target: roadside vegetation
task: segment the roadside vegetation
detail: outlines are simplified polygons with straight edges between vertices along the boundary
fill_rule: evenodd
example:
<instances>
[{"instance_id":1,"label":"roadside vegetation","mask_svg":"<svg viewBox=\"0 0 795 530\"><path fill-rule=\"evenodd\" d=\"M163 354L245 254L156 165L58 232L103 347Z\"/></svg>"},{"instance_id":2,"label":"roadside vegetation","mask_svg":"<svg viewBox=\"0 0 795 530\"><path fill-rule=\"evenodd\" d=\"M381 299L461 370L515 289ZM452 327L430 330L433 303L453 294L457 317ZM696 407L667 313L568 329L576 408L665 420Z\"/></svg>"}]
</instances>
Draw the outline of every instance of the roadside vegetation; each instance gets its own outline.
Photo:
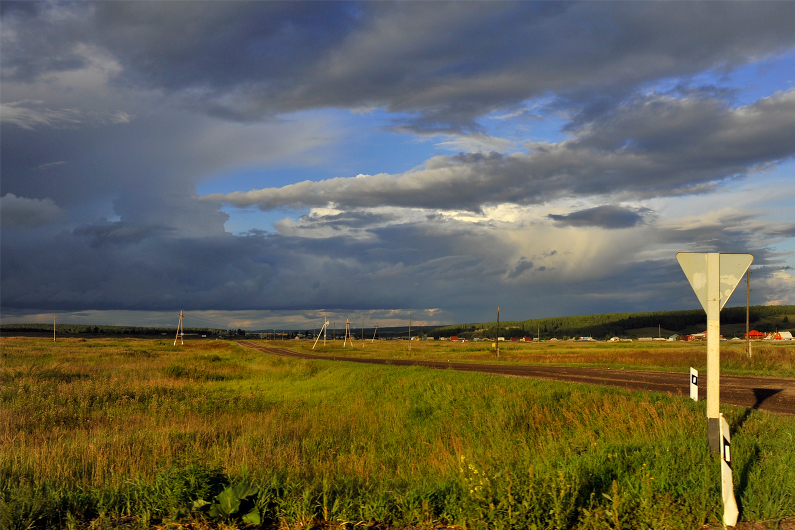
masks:
<instances>
[{"instance_id":1,"label":"roadside vegetation","mask_svg":"<svg viewBox=\"0 0 795 530\"><path fill-rule=\"evenodd\" d=\"M256 527L263 524L294 528L318 526L366 527L375 525L428 528L442 524L467 528L596 529L605 528L694 529L706 524L720 525L721 507L718 460L706 449L704 405L683 398L609 388L470 373L274 357L224 341L192 340L179 347L166 340L110 339L66 339L1 338L0 401L0 527L5 528L103 528ZM795 516L795 418L724 406L723 411L731 425L735 489L743 520L774 521Z\"/></svg>"}]
</instances>

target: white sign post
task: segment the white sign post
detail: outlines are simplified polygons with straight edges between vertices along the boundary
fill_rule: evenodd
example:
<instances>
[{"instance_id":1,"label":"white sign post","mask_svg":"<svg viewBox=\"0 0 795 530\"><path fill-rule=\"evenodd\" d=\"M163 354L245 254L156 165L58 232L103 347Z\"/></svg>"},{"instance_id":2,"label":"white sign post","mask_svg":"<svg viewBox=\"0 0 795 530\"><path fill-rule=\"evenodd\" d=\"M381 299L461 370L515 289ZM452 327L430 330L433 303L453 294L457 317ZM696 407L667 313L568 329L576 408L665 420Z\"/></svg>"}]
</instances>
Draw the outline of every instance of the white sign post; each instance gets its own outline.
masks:
<instances>
[{"instance_id":1,"label":"white sign post","mask_svg":"<svg viewBox=\"0 0 795 530\"><path fill-rule=\"evenodd\" d=\"M728 424L721 413L720 415L721 456L721 474L722 496L724 507L724 525L733 527L736 526L739 513L733 489L733 483L731 459L730 438L730 432Z\"/></svg>"},{"instance_id":2,"label":"white sign post","mask_svg":"<svg viewBox=\"0 0 795 530\"><path fill-rule=\"evenodd\" d=\"M690 370L690 398L694 401L698 402L698 371L691 367Z\"/></svg>"},{"instance_id":3,"label":"white sign post","mask_svg":"<svg viewBox=\"0 0 795 530\"><path fill-rule=\"evenodd\" d=\"M720 312L753 260L753 256L748 254L693 253L679 252L676 257L689 281L707 315L707 415L708 421L707 430L709 446L713 452L720 452L719 398L720 344Z\"/></svg>"}]
</instances>

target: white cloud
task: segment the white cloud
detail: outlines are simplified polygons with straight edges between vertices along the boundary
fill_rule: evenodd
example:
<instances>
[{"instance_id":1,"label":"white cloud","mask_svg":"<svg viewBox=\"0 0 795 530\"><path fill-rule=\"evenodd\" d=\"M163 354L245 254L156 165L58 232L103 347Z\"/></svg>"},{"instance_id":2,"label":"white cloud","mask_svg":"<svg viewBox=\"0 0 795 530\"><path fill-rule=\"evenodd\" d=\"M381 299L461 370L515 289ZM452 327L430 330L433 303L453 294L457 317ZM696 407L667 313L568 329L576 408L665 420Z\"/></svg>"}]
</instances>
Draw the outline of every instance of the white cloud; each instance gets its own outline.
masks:
<instances>
[{"instance_id":1,"label":"white cloud","mask_svg":"<svg viewBox=\"0 0 795 530\"><path fill-rule=\"evenodd\" d=\"M36 167L35 169L40 171L44 171L63 165L67 163L66 161L58 161L54 162L51 162L42 164Z\"/></svg>"},{"instance_id":2,"label":"white cloud","mask_svg":"<svg viewBox=\"0 0 795 530\"><path fill-rule=\"evenodd\" d=\"M122 111L117 111L110 116L110 121L117 124L128 123L134 119L134 116L126 112Z\"/></svg>"},{"instance_id":3,"label":"white cloud","mask_svg":"<svg viewBox=\"0 0 795 530\"><path fill-rule=\"evenodd\" d=\"M82 113L76 109L51 109L43 106L43 101L22 100L8 103L0 104L0 121L11 123L25 129L32 130L38 127L66 127L78 125L83 121Z\"/></svg>"},{"instance_id":4,"label":"white cloud","mask_svg":"<svg viewBox=\"0 0 795 530\"><path fill-rule=\"evenodd\" d=\"M507 139L484 135L448 135L447 140L435 143L436 146L445 149L458 152L464 152L495 151L504 152L513 150L515 143Z\"/></svg>"},{"instance_id":5,"label":"white cloud","mask_svg":"<svg viewBox=\"0 0 795 530\"><path fill-rule=\"evenodd\" d=\"M795 276L784 270L778 270L763 280L764 284L767 289L768 297L764 305L778 305L795 304Z\"/></svg>"},{"instance_id":6,"label":"white cloud","mask_svg":"<svg viewBox=\"0 0 795 530\"><path fill-rule=\"evenodd\" d=\"M0 198L0 213L2 216L2 226L8 228L34 228L54 223L58 221L63 215L63 211L50 198L40 199L21 198L9 193Z\"/></svg>"}]
</instances>

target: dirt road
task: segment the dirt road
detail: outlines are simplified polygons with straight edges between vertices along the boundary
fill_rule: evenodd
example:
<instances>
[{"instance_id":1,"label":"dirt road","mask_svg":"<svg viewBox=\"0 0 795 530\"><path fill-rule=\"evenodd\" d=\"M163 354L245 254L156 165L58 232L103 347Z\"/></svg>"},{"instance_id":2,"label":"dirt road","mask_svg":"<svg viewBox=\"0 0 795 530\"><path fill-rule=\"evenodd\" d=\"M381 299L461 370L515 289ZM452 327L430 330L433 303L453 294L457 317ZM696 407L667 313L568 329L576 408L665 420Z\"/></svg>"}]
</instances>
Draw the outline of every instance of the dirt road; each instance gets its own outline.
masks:
<instances>
[{"instance_id":1,"label":"dirt road","mask_svg":"<svg viewBox=\"0 0 795 530\"><path fill-rule=\"evenodd\" d=\"M300 353L288 349L258 344L252 341L236 341L242 346L275 355L312 359L333 360L372 364L403 366L421 366L431 368L478 372L612 386L635 390L662 392L685 396L689 396L689 373L683 373L578 367L450 362L420 360L341 357ZM770 377L722 375L720 381L720 402L751 409L758 409L781 414L795 415L795 379ZM706 399L706 375L701 375L699 385L699 398Z\"/></svg>"}]
</instances>

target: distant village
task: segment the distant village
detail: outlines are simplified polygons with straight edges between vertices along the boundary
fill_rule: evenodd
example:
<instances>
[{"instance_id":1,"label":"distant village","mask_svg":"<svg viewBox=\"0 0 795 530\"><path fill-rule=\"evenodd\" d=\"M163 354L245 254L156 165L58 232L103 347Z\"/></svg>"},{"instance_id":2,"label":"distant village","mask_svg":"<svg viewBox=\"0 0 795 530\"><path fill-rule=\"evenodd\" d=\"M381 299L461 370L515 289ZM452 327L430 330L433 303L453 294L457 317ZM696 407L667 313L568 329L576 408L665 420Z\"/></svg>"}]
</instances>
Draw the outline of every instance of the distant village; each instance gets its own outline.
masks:
<instances>
[{"instance_id":1,"label":"distant village","mask_svg":"<svg viewBox=\"0 0 795 530\"><path fill-rule=\"evenodd\" d=\"M706 330L699 333L684 335L673 334L667 337L640 337L636 339L615 337L604 340L608 342L631 342L636 340L640 342L649 342L656 341L671 342L679 340L684 341L705 341L707 334ZM742 341L747 339L754 340L777 341L793 341L793 334L788 331L773 332L765 333L753 330L744 338L725 339L721 334L721 341ZM561 342L565 341L598 342L595 338L588 336L573 337L568 339L541 339L531 336L507 338L498 336L497 341L518 342ZM439 337L439 341L448 341L467 342L471 340L456 336ZM414 337L409 340L426 341L424 340L435 340L434 337ZM472 342L485 341L493 341L493 339L485 338L472 338ZM404 340L400 338L396 340Z\"/></svg>"}]
</instances>

